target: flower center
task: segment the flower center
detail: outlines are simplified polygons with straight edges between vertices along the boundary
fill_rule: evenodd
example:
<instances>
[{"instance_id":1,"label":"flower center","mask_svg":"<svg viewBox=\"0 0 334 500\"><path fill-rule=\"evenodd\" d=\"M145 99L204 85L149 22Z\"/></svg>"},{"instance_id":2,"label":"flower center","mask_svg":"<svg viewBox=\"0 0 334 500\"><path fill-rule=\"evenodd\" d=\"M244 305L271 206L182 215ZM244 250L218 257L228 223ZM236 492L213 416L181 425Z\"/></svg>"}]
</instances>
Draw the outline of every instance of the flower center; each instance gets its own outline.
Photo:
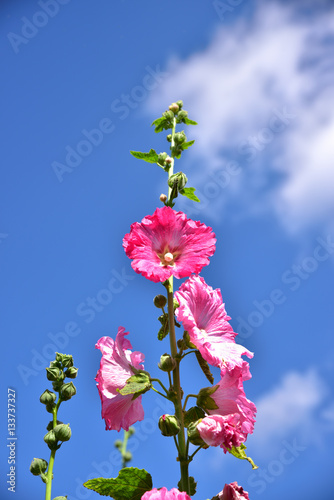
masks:
<instances>
[{"instance_id":1,"label":"flower center","mask_svg":"<svg viewBox=\"0 0 334 500\"><path fill-rule=\"evenodd\" d=\"M174 258L172 253L168 252L164 255L164 258L165 262L169 263L173 261L173 257Z\"/></svg>"}]
</instances>

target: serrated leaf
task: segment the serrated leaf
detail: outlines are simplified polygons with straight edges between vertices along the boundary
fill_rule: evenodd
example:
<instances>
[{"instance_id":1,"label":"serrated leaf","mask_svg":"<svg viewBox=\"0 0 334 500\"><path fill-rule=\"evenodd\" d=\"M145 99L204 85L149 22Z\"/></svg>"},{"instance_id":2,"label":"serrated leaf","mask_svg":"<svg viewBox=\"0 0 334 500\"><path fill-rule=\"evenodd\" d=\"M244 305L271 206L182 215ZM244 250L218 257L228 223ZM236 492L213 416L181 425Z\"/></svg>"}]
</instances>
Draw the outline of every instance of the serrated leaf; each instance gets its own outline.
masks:
<instances>
[{"instance_id":1,"label":"serrated leaf","mask_svg":"<svg viewBox=\"0 0 334 500\"><path fill-rule=\"evenodd\" d=\"M195 478L191 476L189 476L189 490L190 488L189 495L192 496L196 494L196 492L197 482L193 479ZM178 487L179 491L182 491L182 486L181 479L178 483Z\"/></svg>"},{"instance_id":2,"label":"serrated leaf","mask_svg":"<svg viewBox=\"0 0 334 500\"><path fill-rule=\"evenodd\" d=\"M204 374L211 384L215 383L214 382L214 378L210 370L209 365L205 359L204 361L204 359L199 351L195 351L197 352L195 354L200 367L202 370Z\"/></svg>"},{"instance_id":3,"label":"serrated leaf","mask_svg":"<svg viewBox=\"0 0 334 500\"><path fill-rule=\"evenodd\" d=\"M158 133L164 130L169 130L167 129L171 128L171 124L169 119L165 117L160 117L152 122L151 126L155 125L155 132Z\"/></svg>"},{"instance_id":4,"label":"serrated leaf","mask_svg":"<svg viewBox=\"0 0 334 500\"><path fill-rule=\"evenodd\" d=\"M189 119L190 118L184 118L182 121L187 125L197 125L197 122L194 121Z\"/></svg>"},{"instance_id":5,"label":"serrated leaf","mask_svg":"<svg viewBox=\"0 0 334 500\"><path fill-rule=\"evenodd\" d=\"M195 188L191 187L186 187L188 188L183 188L183 189L179 191L179 193L196 202L200 202L199 198L194 194Z\"/></svg>"},{"instance_id":6,"label":"serrated leaf","mask_svg":"<svg viewBox=\"0 0 334 500\"><path fill-rule=\"evenodd\" d=\"M135 158L143 160L150 163L157 163L158 161L158 155L154 149L150 149L150 151L146 153L144 152L134 151L130 151L130 152Z\"/></svg>"},{"instance_id":7,"label":"serrated leaf","mask_svg":"<svg viewBox=\"0 0 334 500\"><path fill-rule=\"evenodd\" d=\"M192 141L184 142L185 143L181 144L180 148L181 146L182 150L186 150L187 149L194 144L195 140L190 140Z\"/></svg>"},{"instance_id":8,"label":"serrated leaf","mask_svg":"<svg viewBox=\"0 0 334 500\"><path fill-rule=\"evenodd\" d=\"M228 450L231 454L237 458L246 460L252 465L252 469L254 470L258 468L258 466L256 466L253 460L249 457L247 455L245 451L246 450L246 446L243 444L242 444L238 447L232 447L232 449L230 450Z\"/></svg>"},{"instance_id":9,"label":"serrated leaf","mask_svg":"<svg viewBox=\"0 0 334 500\"><path fill-rule=\"evenodd\" d=\"M138 373L132 376L126 381L126 385L121 389L116 389L122 396L133 394L137 397L151 389L152 386L148 372L140 371Z\"/></svg>"},{"instance_id":10,"label":"serrated leaf","mask_svg":"<svg viewBox=\"0 0 334 500\"><path fill-rule=\"evenodd\" d=\"M92 479L84 483L85 487L98 493L103 496L108 496L113 498L116 500L140 500L144 493L151 490L153 486L151 475L144 469L132 468L134 467L129 467L120 470L118 477L109 479L101 478Z\"/></svg>"}]
</instances>

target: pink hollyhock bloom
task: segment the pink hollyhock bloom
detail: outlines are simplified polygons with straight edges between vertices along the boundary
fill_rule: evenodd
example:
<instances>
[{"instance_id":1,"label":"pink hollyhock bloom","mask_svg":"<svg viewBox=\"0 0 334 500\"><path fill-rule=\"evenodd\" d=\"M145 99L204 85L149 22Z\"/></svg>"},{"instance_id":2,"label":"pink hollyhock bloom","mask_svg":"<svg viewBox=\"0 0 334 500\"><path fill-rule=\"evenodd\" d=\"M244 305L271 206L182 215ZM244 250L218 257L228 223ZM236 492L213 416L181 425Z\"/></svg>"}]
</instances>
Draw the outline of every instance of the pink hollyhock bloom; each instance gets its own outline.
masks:
<instances>
[{"instance_id":1,"label":"pink hollyhock bloom","mask_svg":"<svg viewBox=\"0 0 334 500\"><path fill-rule=\"evenodd\" d=\"M200 436L205 443L210 446L219 446L224 449L225 453L234 446L238 447L244 439L240 429L240 416L237 414L230 414L225 416L215 415L204 417L197 426L198 431Z\"/></svg>"},{"instance_id":2,"label":"pink hollyhock bloom","mask_svg":"<svg viewBox=\"0 0 334 500\"><path fill-rule=\"evenodd\" d=\"M164 206L156 209L153 215L146 216L141 223L135 223L131 225L130 233L126 234L123 240L123 246L128 257L133 260L131 264L136 273L141 274L153 282L163 282L173 275L177 278L187 277L194 273L199 273L203 267L209 264L209 257L214 254L216 238L211 228L199 222L188 219L183 212L176 212L172 208Z\"/></svg>"},{"instance_id":3,"label":"pink hollyhock bloom","mask_svg":"<svg viewBox=\"0 0 334 500\"><path fill-rule=\"evenodd\" d=\"M186 492L180 492L177 488L172 488L169 492L166 487L164 487L160 489L159 490L155 488L149 491L145 492L143 496L142 495L141 500L192 500Z\"/></svg>"},{"instance_id":4,"label":"pink hollyhock bloom","mask_svg":"<svg viewBox=\"0 0 334 500\"><path fill-rule=\"evenodd\" d=\"M217 496L219 500L249 500L249 495L240 485L239 487L237 482L233 482L229 484L225 484L224 488Z\"/></svg>"},{"instance_id":5,"label":"pink hollyhock bloom","mask_svg":"<svg viewBox=\"0 0 334 500\"><path fill-rule=\"evenodd\" d=\"M203 278L198 276L192 276L182 284L179 290L174 294L181 307L176 309L176 317L182 323L184 328L189 334L190 340L200 352L204 359L212 365L221 367L225 365L232 369L235 365L241 366L243 362L241 356L245 354L249 357L253 357L253 353L234 341L236 335L228 321L231 319L226 313L220 289L214 289L206 284Z\"/></svg>"},{"instance_id":6,"label":"pink hollyhock bloom","mask_svg":"<svg viewBox=\"0 0 334 500\"><path fill-rule=\"evenodd\" d=\"M243 361L242 367L236 366L233 370L228 370L225 366L221 370L221 380L218 385L218 389L210 396L215 402L219 409L206 410L209 415L219 416L225 416L239 414L239 422L235 430L239 435L237 439L243 442L247 439L247 435L253 433L255 420L256 410L255 404L246 398L243 386L243 381L247 380L252 377L249 372L249 366L247 362Z\"/></svg>"},{"instance_id":7,"label":"pink hollyhock bloom","mask_svg":"<svg viewBox=\"0 0 334 500\"><path fill-rule=\"evenodd\" d=\"M144 420L144 411L141 403L142 395L132 401L133 394L124 396L118 393L116 389L121 389L126 385L126 380L133 375L130 365L134 366L137 369L144 369L141 363L144 359L144 355L139 352L131 352L132 347L130 341L124 337L128 334L123 327L119 327L115 342L111 337L102 337L97 343L95 347L101 350L102 356L100 364L100 368L95 378L101 399L102 407L102 418L105 419L106 426L106 430L115 430L120 431L121 428L128 430L131 425L138 421Z\"/></svg>"}]
</instances>

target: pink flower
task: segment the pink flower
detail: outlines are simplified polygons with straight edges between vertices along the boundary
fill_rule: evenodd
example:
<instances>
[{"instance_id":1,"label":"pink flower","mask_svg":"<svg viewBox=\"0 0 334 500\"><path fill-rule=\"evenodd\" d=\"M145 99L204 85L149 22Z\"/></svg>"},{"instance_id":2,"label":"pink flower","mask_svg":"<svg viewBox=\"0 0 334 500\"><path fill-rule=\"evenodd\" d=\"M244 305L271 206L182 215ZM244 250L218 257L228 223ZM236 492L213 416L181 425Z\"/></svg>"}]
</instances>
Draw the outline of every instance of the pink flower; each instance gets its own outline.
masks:
<instances>
[{"instance_id":1,"label":"pink flower","mask_svg":"<svg viewBox=\"0 0 334 500\"><path fill-rule=\"evenodd\" d=\"M164 487L160 489L159 490L155 488L149 491L145 492L143 496L142 495L141 500L192 500L186 492L180 492L177 488L172 488L169 492L166 487Z\"/></svg>"},{"instance_id":2,"label":"pink flower","mask_svg":"<svg viewBox=\"0 0 334 500\"><path fill-rule=\"evenodd\" d=\"M237 414L230 414L226 416L215 415L204 417L199 424L196 425L200 436L207 445L212 446L219 446L224 449L225 453L234 446L238 447L242 442L242 435L240 431L240 416Z\"/></svg>"},{"instance_id":3,"label":"pink flower","mask_svg":"<svg viewBox=\"0 0 334 500\"><path fill-rule=\"evenodd\" d=\"M210 396L215 402L219 409L207 410L207 414L216 416L218 415L225 416L237 414L239 417L239 422L236 428L239 435L237 439L241 442L246 441L247 435L253 432L254 428L256 409L255 404L246 398L243 386L243 382L251 377L249 370L249 366L247 362L243 361L242 367L236 366L230 371L226 367L221 369L221 380L218 385L218 389Z\"/></svg>"},{"instance_id":4,"label":"pink flower","mask_svg":"<svg viewBox=\"0 0 334 500\"><path fill-rule=\"evenodd\" d=\"M209 264L209 258L215 251L215 236L211 228L199 222L188 219L183 212L177 212L169 207L156 208L153 215L146 216L141 223L135 223L131 225L130 233L126 234L123 240L123 246L127 256L134 260L131 264L134 271L155 282L163 282L173 275L177 278L187 277L194 273L199 273L204 266Z\"/></svg>"},{"instance_id":5,"label":"pink flower","mask_svg":"<svg viewBox=\"0 0 334 500\"><path fill-rule=\"evenodd\" d=\"M100 368L95 378L101 399L102 407L102 416L105 420L106 426L106 430L115 430L120 431L121 428L128 430L131 425L138 421L144 420L144 411L141 403L142 395L132 400L133 394L124 396L116 390L124 387L127 379L133 375L130 365L138 369L143 369L143 365L139 364L144 360L144 355L139 352L131 352L132 346L128 339L124 338L128 334L123 327L119 327L115 342L111 337L102 337L97 343L95 347L100 349L102 353Z\"/></svg>"},{"instance_id":6,"label":"pink flower","mask_svg":"<svg viewBox=\"0 0 334 500\"><path fill-rule=\"evenodd\" d=\"M219 500L249 500L249 496L247 492L240 486L239 487L237 482L233 482L229 484L225 484L224 488L217 496Z\"/></svg>"},{"instance_id":7,"label":"pink flower","mask_svg":"<svg viewBox=\"0 0 334 500\"><path fill-rule=\"evenodd\" d=\"M234 340L236 335L228 321L231 319L226 313L220 289L213 290L213 288L207 285L202 277L196 276L192 276L182 284L179 290L174 294L180 305L176 310L176 316L178 320L182 322L184 329L189 332L190 340L200 352L204 359L212 365L221 367L225 365L232 369L235 365L241 366L243 362L241 356L244 354L251 358L253 354Z\"/></svg>"}]
</instances>

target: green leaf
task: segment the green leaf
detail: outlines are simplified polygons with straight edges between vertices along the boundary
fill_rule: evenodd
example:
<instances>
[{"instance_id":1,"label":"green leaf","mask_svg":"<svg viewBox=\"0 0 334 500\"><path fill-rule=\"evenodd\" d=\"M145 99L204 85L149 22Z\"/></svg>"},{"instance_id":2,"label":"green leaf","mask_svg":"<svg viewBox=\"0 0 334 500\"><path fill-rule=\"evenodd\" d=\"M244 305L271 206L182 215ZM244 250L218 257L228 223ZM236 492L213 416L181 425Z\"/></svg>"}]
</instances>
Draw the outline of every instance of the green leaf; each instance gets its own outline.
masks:
<instances>
[{"instance_id":1,"label":"green leaf","mask_svg":"<svg viewBox=\"0 0 334 500\"><path fill-rule=\"evenodd\" d=\"M155 125L155 132L158 133L164 130L169 130L167 129L171 128L171 123L169 119L163 116L157 119L152 122L151 126Z\"/></svg>"},{"instance_id":2,"label":"green leaf","mask_svg":"<svg viewBox=\"0 0 334 500\"><path fill-rule=\"evenodd\" d=\"M179 193L194 201L199 202L200 202L199 198L194 194L195 188L191 187L186 187L188 188L183 188L183 189L179 191Z\"/></svg>"},{"instance_id":3,"label":"green leaf","mask_svg":"<svg viewBox=\"0 0 334 500\"><path fill-rule=\"evenodd\" d=\"M150 377L148 373L144 371L138 371L138 373L132 376L126 381L126 385L121 389L116 389L120 394L126 396L124 395L134 394L133 399L146 392L151 389L152 385L150 379Z\"/></svg>"},{"instance_id":4,"label":"green leaf","mask_svg":"<svg viewBox=\"0 0 334 500\"><path fill-rule=\"evenodd\" d=\"M191 141L185 142L179 146L183 149L181 150L183 150L187 149L194 144L195 140L193 140Z\"/></svg>"},{"instance_id":5,"label":"green leaf","mask_svg":"<svg viewBox=\"0 0 334 500\"><path fill-rule=\"evenodd\" d=\"M135 158L143 160L150 163L157 163L158 161L158 155L154 149L150 149L150 151L146 153L137 151L130 151L130 152Z\"/></svg>"},{"instance_id":6,"label":"green leaf","mask_svg":"<svg viewBox=\"0 0 334 500\"><path fill-rule=\"evenodd\" d=\"M84 483L85 487L98 493L101 495L111 497L117 500L140 500L144 493L151 490L153 486L151 476L145 469L141 469L130 467L121 469L117 478L112 478L108 479L104 478L100 478L92 479Z\"/></svg>"},{"instance_id":7,"label":"green leaf","mask_svg":"<svg viewBox=\"0 0 334 500\"><path fill-rule=\"evenodd\" d=\"M214 378L210 370L209 365L205 359L204 361L204 359L199 351L196 351L195 355L196 355L197 360L204 374L211 384L215 383L214 382Z\"/></svg>"},{"instance_id":8,"label":"green leaf","mask_svg":"<svg viewBox=\"0 0 334 500\"><path fill-rule=\"evenodd\" d=\"M189 119L190 118L184 118L183 121L186 125L197 125L197 122L194 121Z\"/></svg>"},{"instance_id":9,"label":"green leaf","mask_svg":"<svg viewBox=\"0 0 334 500\"><path fill-rule=\"evenodd\" d=\"M232 449L230 450L228 450L231 454L237 458L246 460L252 465L252 469L254 470L258 468L258 467L250 457L248 457L245 451L246 450L246 446L243 444L242 444L238 447L232 447Z\"/></svg>"},{"instance_id":10,"label":"green leaf","mask_svg":"<svg viewBox=\"0 0 334 500\"><path fill-rule=\"evenodd\" d=\"M190 488L189 495L192 496L196 494L196 492L197 482L193 479L195 478L191 476L189 476L189 490ZM179 491L182 491L182 488L181 479L178 483L178 487Z\"/></svg>"}]
</instances>

